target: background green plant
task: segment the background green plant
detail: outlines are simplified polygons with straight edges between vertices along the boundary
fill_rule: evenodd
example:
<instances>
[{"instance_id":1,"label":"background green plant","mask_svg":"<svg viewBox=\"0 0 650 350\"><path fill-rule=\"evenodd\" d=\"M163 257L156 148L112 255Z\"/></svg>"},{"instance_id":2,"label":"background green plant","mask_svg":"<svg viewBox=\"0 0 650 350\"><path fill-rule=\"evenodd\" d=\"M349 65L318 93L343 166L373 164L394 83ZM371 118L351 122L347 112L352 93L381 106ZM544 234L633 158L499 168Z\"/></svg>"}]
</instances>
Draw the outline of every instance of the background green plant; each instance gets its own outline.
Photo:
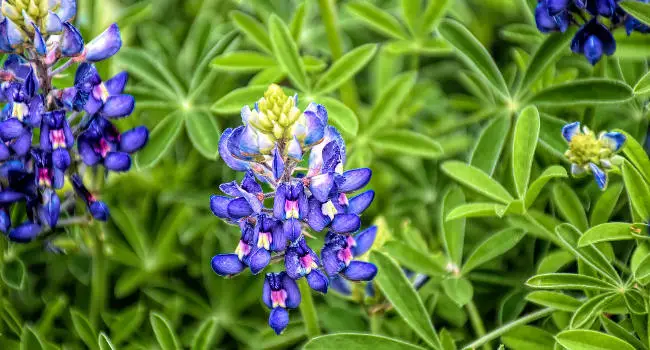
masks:
<instances>
[{"instance_id":1,"label":"background green plant","mask_svg":"<svg viewBox=\"0 0 650 350\"><path fill-rule=\"evenodd\" d=\"M535 1L490 0L252 1L214 0L103 1L80 0L79 27L88 38L116 20L120 25L126 45L115 58L99 66L105 76L125 68L132 76L127 90L137 98L136 117L125 122L152 127L151 143L135 157L138 171L108 178L102 194L113 210L108 225L72 227L57 243L68 251L62 256L44 252L41 244L15 245L1 239L0 294L0 349L142 349L283 348L304 346L308 349L417 349L496 348L502 344L509 349L648 349L647 285L650 281L650 252L646 226L650 211L650 162L644 149L647 121L649 36L617 34L617 53L594 67L568 50L572 33L547 35L537 33L532 15ZM299 94L301 107L314 100L327 106L332 122L341 129L349 148L348 167L368 166L375 172L371 185L378 195L364 218L379 226L378 242L366 258L377 264L380 272L373 283L374 297L357 285L349 298L338 294L314 295L317 329L296 315L284 334L276 337L266 324L267 315L260 298L261 280L245 274L228 280L215 276L207 262L217 252L232 251L239 237L236 228L223 224L208 210L208 197L234 175L218 158L217 145L221 129L236 124L240 107L258 100L269 83L280 83L287 92ZM601 193L592 181L568 177L561 126L576 119L596 130L619 129L628 133L624 167L612 174L608 188ZM647 6L635 11L638 18L650 18Z\"/></svg>"}]
</instances>

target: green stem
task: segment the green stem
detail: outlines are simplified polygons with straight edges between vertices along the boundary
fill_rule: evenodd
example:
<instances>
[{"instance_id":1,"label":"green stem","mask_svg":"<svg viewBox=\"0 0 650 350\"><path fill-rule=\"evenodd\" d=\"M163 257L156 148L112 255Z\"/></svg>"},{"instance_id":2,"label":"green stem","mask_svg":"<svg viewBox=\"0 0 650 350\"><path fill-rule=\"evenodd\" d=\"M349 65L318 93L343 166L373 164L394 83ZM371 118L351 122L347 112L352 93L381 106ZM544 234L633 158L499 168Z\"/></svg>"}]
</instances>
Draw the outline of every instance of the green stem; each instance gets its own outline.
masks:
<instances>
[{"instance_id":1,"label":"green stem","mask_svg":"<svg viewBox=\"0 0 650 350\"><path fill-rule=\"evenodd\" d=\"M305 325L306 333L309 339L311 339L321 334L318 318L314 304L313 299L309 285L307 283L306 279L302 278L299 282L299 287L302 299L300 305L300 311Z\"/></svg>"},{"instance_id":2,"label":"green stem","mask_svg":"<svg viewBox=\"0 0 650 350\"><path fill-rule=\"evenodd\" d=\"M319 6L322 18L326 31L328 41L333 60L338 60L343 54L343 45L339 29L337 23L338 24L335 0L319 0ZM353 78L342 85L340 89L340 95L343 103L357 113L359 105L357 89Z\"/></svg>"},{"instance_id":3,"label":"green stem","mask_svg":"<svg viewBox=\"0 0 650 350\"><path fill-rule=\"evenodd\" d=\"M99 324L100 316L104 309L106 304L106 296L107 280L106 261L103 249L103 234L102 229L99 223L96 223L92 234L94 239L92 259L91 295L90 305L89 320L92 325L97 328Z\"/></svg>"},{"instance_id":4,"label":"green stem","mask_svg":"<svg viewBox=\"0 0 650 350\"><path fill-rule=\"evenodd\" d=\"M481 316L478 311L473 301L470 301L466 306L467 311L472 325L476 333L479 338L483 337L486 333L484 325ZM487 340L483 346L483 350L490 350L491 348L489 341L490 339Z\"/></svg>"},{"instance_id":5,"label":"green stem","mask_svg":"<svg viewBox=\"0 0 650 350\"><path fill-rule=\"evenodd\" d=\"M516 320L510 322L488 333L471 343L462 348L464 350L475 349L480 346L486 344L490 341L496 339L516 327L527 324L534 321L542 318L550 314L555 310L552 308L545 308L529 314L523 317Z\"/></svg>"}]
</instances>

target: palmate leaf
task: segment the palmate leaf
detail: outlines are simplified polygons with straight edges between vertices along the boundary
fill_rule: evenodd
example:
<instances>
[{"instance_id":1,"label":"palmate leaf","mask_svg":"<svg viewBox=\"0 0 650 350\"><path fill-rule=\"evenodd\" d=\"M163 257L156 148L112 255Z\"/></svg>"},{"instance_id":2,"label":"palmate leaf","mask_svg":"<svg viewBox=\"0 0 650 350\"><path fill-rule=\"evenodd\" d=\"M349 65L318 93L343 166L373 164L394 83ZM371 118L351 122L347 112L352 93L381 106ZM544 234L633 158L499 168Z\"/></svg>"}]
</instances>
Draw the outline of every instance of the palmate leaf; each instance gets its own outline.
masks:
<instances>
[{"instance_id":1,"label":"palmate leaf","mask_svg":"<svg viewBox=\"0 0 650 350\"><path fill-rule=\"evenodd\" d=\"M630 223L609 222L591 228L582 234L582 235L578 241L578 247L582 247L591 244L607 241L629 240L634 239L631 230L633 227Z\"/></svg>"},{"instance_id":2,"label":"palmate leaf","mask_svg":"<svg viewBox=\"0 0 650 350\"><path fill-rule=\"evenodd\" d=\"M242 71L240 72L257 71L276 66L277 64L273 58L253 51L238 51L236 52L232 52L215 58L211 63L213 67L229 71Z\"/></svg>"},{"instance_id":3,"label":"palmate leaf","mask_svg":"<svg viewBox=\"0 0 650 350\"><path fill-rule=\"evenodd\" d=\"M335 61L329 69L319 78L314 87L316 94L325 94L334 91L351 78L358 72L366 66L366 65L374 55L377 49L377 44L365 44L347 53L339 59Z\"/></svg>"},{"instance_id":4,"label":"palmate leaf","mask_svg":"<svg viewBox=\"0 0 650 350\"><path fill-rule=\"evenodd\" d=\"M396 339L382 336L366 334L352 333L338 333L318 337L311 339L304 347L305 350L333 350L348 349L371 350L384 349L407 350L424 350L424 348Z\"/></svg>"},{"instance_id":5,"label":"palmate leaf","mask_svg":"<svg viewBox=\"0 0 650 350\"><path fill-rule=\"evenodd\" d=\"M594 78L592 79L576 80L571 82L555 85L540 91L528 100L528 103L538 105L569 106L592 105L622 102L629 100L634 96L633 91L628 85L620 81L605 79Z\"/></svg>"},{"instance_id":6,"label":"palmate leaf","mask_svg":"<svg viewBox=\"0 0 650 350\"><path fill-rule=\"evenodd\" d=\"M520 198L524 198L527 190L540 128L540 118L537 110L534 106L529 106L524 109L518 117L514 132L512 147L512 169L515 182L515 186Z\"/></svg>"},{"instance_id":7,"label":"palmate leaf","mask_svg":"<svg viewBox=\"0 0 650 350\"><path fill-rule=\"evenodd\" d=\"M369 25L372 28L381 33L396 39L405 39L409 37L400 23L392 16L374 5L367 2L357 1L348 4L346 8L353 14Z\"/></svg>"},{"instance_id":8,"label":"palmate leaf","mask_svg":"<svg viewBox=\"0 0 650 350\"><path fill-rule=\"evenodd\" d=\"M199 111L195 112L188 112L185 118L185 124L188 136L196 149L205 157L213 160L217 158L218 152L219 139L221 134L219 126L215 117L210 113L203 111Z\"/></svg>"},{"instance_id":9,"label":"palmate leaf","mask_svg":"<svg viewBox=\"0 0 650 350\"><path fill-rule=\"evenodd\" d=\"M617 290L617 287L600 279L583 275L567 273L549 273L545 274L540 274L532 277L526 281L526 285L533 288L546 289L581 290L608 291Z\"/></svg>"},{"instance_id":10,"label":"palmate leaf","mask_svg":"<svg viewBox=\"0 0 650 350\"><path fill-rule=\"evenodd\" d=\"M264 25L262 24L254 18L240 11L234 11L229 14L237 28L246 34L248 38L258 45L258 47L269 54L273 52L271 41Z\"/></svg>"},{"instance_id":11,"label":"palmate leaf","mask_svg":"<svg viewBox=\"0 0 650 350\"><path fill-rule=\"evenodd\" d=\"M569 350L591 350L595 349L604 350L634 350L633 346L623 340L607 334L591 330L583 330L569 330L563 331L556 335L555 338L558 343Z\"/></svg>"},{"instance_id":12,"label":"palmate leaf","mask_svg":"<svg viewBox=\"0 0 650 350\"><path fill-rule=\"evenodd\" d=\"M478 245L478 246L470 255L465 262L461 270L462 274L466 275L471 271L481 265L503 254L514 247L524 236L525 232L516 228L509 228L494 234Z\"/></svg>"},{"instance_id":13,"label":"palmate leaf","mask_svg":"<svg viewBox=\"0 0 650 350\"><path fill-rule=\"evenodd\" d=\"M151 167L157 163L166 153L179 135L183 128L184 118L182 111L178 110L169 114L160 122L156 126L151 132L149 141L146 147L138 152L135 158L136 165L140 168L146 168Z\"/></svg>"},{"instance_id":14,"label":"palmate leaf","mask_svg":"<svg viewBox=\"0 0 650 350\"><path fill-rule=\"evenodd\" d=\"M277 15L272 15L269 21L269 34L274 55L281 66L297 88L303 91L308 91L308 84L307 77L304 65L299 55L297 45L291 36L291 34L285 23Z\"/></svg>"},{"instance_id":15,"label":"palmate leaf","mask_svg":"<svg viewBox=\"0 0 650 350\"><path fill-rule=\"evenodd\" d=\"M150 322L158 343L162 350L175 350L180 348L180 343L171 325L167 319L162 315L153 311L150 315Z\"/></svg>"},{"instance_id":16,"label":"palmate leaf","mask_svg":"<svg viewBox=\"0 0 650 350\"><path fill-rule=\"evenodd\" d=\"M449 219L449 216L452 211L465 203L465 196L462 190L455 185L446 192L442 200L440 226L441 224L441 238L446 252L450 260L458 267L462 264L465 233L466 220L463 218Z\"/></svg>"},{"instance_id":17,"label":"palmate leaf","mask_svg":"<svg viewBox=\"0 0 650 350\"><path fill-rule=\"evenodd\" d=\"M468 165L458 161L446 161L441 168L445 173L462 184L467 186L477 192L482 194L487 197L493 199L502 203L507 204L511 202L513 198L503 186L480 170L470 165Z\"/></svg>"},{"instance_id":18,"label":"palmate leaf","mask_svg":"<svg viewBox=\"0 0 650 350\"><path fill-rule=\"evenodd\" d=\"M328 120L341 131L353 136L357 135L359 127L359 121L356 113L340 101L330 97L320 96L316 102L325 106L328 112Z\"/></svg>"},{"instance_id":19,"label":"palmate leaf","mask_svg":"<svg viewBox=\"0 0 650 350\"><path fill-rule=\"evenodd\" d=\"M532 56L519 86L519 91L525 92L533 85L549 66L555 63L564 52L568 51L568 45L575 33L575 30L571 29L564 33L555 33L547 37L544 42L540 45Z\"/></svg>"},{"instance_id":20,"label":"palmate leaf","mask_svg":"<svg viewBox=\"0 0 650 350\"><path fill-rule=\"evenodd\" d=\"M493 174L508 136L510 128L510 117L507 115L496 115L485 127L482 131L475 145L470 157L470 164L482 170L487 174L491 176Z\"/></svg>"},{"instance_id":21,"label":"palmate leaf","mask_svg":"<svg viewBox=\"0 0 650 350\"><path fill-rule=\"evenodd\" d=\"M371 145L376 149L394 152L405 155L417 156L424 158L436 159L443 155L443 151L442 147L438 142L423 134L409 130L401 129L393 129L395 130L378 131L371 139Z\"/></svg>"}]
</instances>

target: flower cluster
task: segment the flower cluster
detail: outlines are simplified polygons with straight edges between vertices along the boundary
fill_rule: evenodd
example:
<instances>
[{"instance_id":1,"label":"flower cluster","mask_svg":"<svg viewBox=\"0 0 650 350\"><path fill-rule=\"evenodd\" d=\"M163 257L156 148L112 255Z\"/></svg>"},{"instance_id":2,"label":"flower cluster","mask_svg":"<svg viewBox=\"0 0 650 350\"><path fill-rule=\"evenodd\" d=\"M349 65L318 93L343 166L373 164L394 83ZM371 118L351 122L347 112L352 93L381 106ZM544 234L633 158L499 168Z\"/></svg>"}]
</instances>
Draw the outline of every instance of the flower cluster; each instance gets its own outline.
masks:
<instances>
[{"instance_id":1,"label":"flower cluster","mask_svg":"<svg viewBox=\"0 0 650 350\"><path fill-rule=\"evenodd\" d=\"M286 328L289 318L287 309L299 307L301 296L296 281L304 276L310 288L322 293L327 293L330 278L342 277L351 281L371 281L378 270L373 264L352 259L368 251L375 239L376 226L360 231L361 224L360 215L374 200L374 191L368 190L350 198L350 194L363 188L370 181L371 171L366 168L343 171L346 155L345 143L336 128L328 125L328 115L324 106L312 102L302 113L297 106L297 96L287 97L279 86L271 85L252 110L246 105L241 112L243 126L224 131L219 142L220 155L230 168L245 173L242 181L222 184L220 188L225 196L213 195L210 200L210 208L216 216L241 228L241 238L233 254L219 254L212 258L212 268L218 275L229 276L241 273L247 266L253 274L258 274L271 263L282 262L285 270L266 274L263 290L263 301L271 311L269 324L278 334ZM326 232L320 257L308 246L309 232Z\"/></svg>"},{"instance_id":2,"label":"flower cluster","mask_svg":"<svg viewBox=\"0 0 650 350\"><path fill-rule=\"evenodd\" d=\"M0 230L15 242L28 242L47 230L53 231L56 227L61 213L71 210L69 203L62 203L57 192L63 188L67 177L75 191L85 203L93 218L106 221L109 209L87 189L82 180L82 172L88 166L103 164L106 170L125 171L131 167L130 154L142 148L148 140L148 130L141 126L120 134L110 120L128 116L134 109L134 97L123 94L128 75L122 73L107 81L102 81L93 63L109 58L118 52L122 44L119 29L115 23L92 41L85 43L78 29L70 24L76 13L76 0L3 0L1 10L3 15L0 24L0 51L9 54L0 70L0 98L5 104L0 117ZM56 87L53 83L54 79L74 64L78 64L73 87ZM13 227L9 214L26 216L24 223ZM17 203L25 203L24 211L15 211Z\"/></svg>"},{"instance_id":3,"label":"flower cluster","mask_svg":"<svg viewBox=\"0 0 650 350\"><path fill-rule=\"evenodd\" d=\"M571 171L574 176L592 173L599 188L604 189L607 184L607 171L614 167L622 164L623 158L616 154L623 146L626 140L626 136L618 132L601 132L597 138L593 131L584 126L581 128L580 122L574 122L564 126L562 130L562 135L569 144L569 148L564 154L572 164Z\"/></svg>"},{"instance_id":4,"label":"flower cluster","mask_svg":"<svg viewBox=\"0 0 650 350\"><path fill-rule=\"evenodd\" d=\"M650 32L650 28L623 10L618 4L619 0L539 0L535 12L535 18L538 29L544 33L555 31L565 32L570 25L582 20L582 25L574 37L571 46L573 52L583 54L593 66L601 59L603 54L612 55L616 49L616 43L611 31L618 27L625 26L628 36L633 31L644 33ZM608 26L602 23L601 19L607 21ZM645 3L649 0L638 0Z\"/></svg>"}]
</instances>

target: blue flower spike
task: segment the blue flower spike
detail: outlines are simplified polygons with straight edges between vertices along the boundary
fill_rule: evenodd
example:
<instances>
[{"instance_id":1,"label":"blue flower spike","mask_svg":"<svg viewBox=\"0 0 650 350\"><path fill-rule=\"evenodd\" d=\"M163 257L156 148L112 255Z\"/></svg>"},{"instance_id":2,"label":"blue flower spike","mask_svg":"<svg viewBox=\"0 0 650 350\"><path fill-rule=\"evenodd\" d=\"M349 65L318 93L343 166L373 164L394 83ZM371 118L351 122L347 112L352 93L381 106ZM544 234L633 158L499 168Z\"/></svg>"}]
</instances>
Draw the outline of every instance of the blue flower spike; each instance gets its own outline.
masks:
<instances>
[{"instance_id":1,"label":"blue flower spike","mask_svg":"<svg viewBox=\"0 0 650 350\"><path fill-rule=\"evenodd\" d=\"M378 270L372 263L352 259L367 252L371 247L376 235L376 227L361 230L361 215L371 204L375 195L373 190L361 190L370 182L372 171L367 168L344 170L346 155L345 142L335 127L328 125L328 113L324 106L312 102L302 113L297 106L297 96L288 97L278 85L271 85L254 107L244 106L241 112L243 125L224 131L219 142L219 153L226 164L235 171L245 172L243 180L239 183L235 181L223 184L219 187L223 194L210 196L210 207L214 215L228 223L239 227L240 239L233 253L215 255L212 260L212 268L218 275L230 277L249 269L252 274L259 274L272 264L280 264L285 270L266 274L263 290L263 301L270 310L269 326L279 335L289 324L289 310L300 306L300 296L296 281L304 277L311 289L324 294L328 292L333 276L340 276L345 282L336 281L341 287L350 282L372 281ZM317 233L327 234L320 255L310 246L310 239ZM308 160L308 168L297 168L302 159Z\"/></svg>"},{"instance_id":2,"label":"blue flower spike","mask_svg":"<svg viewBox=\"0 0 650 350\"><path fill-rule=\"evenodd\" d=\"M576 24L580 26L571 43L571 48L574 53L583 55L593 65L600 61L603 55L613 55L616 50L616 42L612 32L619 27L624 27L629 36L633 31L645 34L650 32L650 28L623 10L618 4L619 0L539 0L535 12L535 19L539 32L546 33L558 31L565 32L571 24ZM649 0L636 0L647 4ZM607 27L604 23L608 23Z\"/></svg>"},{"instance_id":3,"label":"blue flower spike","mask_svg":"<svg viewBox=\"0 0 650 350\"><path fill-rule=\"evenodd\" d=\"M599 188L602 190L606 188L608 181L607 172L622 164L623 158L617 154L624 146L626 138L622 133L616 132L601 132L598 136L586 126L581 126L579 122L575 122L565 125L562 129L562 136L568 142L569 148L565 153L565 155L571 163L571 172L574 176L578 176L586 174L592 174Z\"/></svg>"},{"instance_id":4,"label":"blue flower spike","mask_svg":"<svg viewBox=\"0 0 650 350\"><path fill-rule=\"evenodd\" d=\"M35 240L42 234L56 232L60 216L74 215L74 206L64 206L60 197L67 178L77 196L86 204L88 218L104 221L108 220L110 211L106 203L99 200L83 183L85 169L102 166L108 177L108 171L122 172L130 169L132 154L143 148L148 141L149 133L146 127L140 126L121 132L111 121L130 115L134 108L134 98L123 93L128 77L126 73L120 73L104 82L93 65L114 55L121 49L122 41L119 27L114 23L93 40L86 41L73 23L77 10L77 0L40 0L26 1L4 0L0 9L0 51L8 54L0 70L0 98L4 105L0 113L0 216L0 230L9 239L16 242L27 242ZM75 75L74 86L55 86L52 79L60 74ZM10 213L14 212L15 206L24 206L27 218L24 222L11 223ZM74 74L67 69L77 69Z\"/></svg>"}]
</instances>

